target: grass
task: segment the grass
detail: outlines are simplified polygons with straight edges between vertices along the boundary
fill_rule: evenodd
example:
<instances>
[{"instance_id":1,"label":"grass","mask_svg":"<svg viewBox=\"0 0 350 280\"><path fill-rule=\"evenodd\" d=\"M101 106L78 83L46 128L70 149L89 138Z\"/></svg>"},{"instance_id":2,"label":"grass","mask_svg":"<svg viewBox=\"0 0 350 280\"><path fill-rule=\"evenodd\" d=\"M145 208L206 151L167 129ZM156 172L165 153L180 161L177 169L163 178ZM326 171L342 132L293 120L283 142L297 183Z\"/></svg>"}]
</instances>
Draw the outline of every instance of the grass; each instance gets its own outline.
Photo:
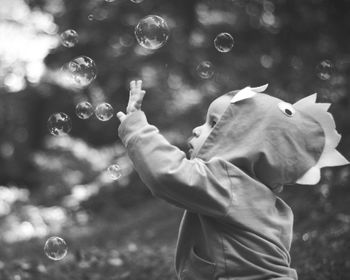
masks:
<instances>
[{"instance_id":1,"label":"grass","mask_svg":"<svg viewBox=\"0 0 350 280\"><path fill-rule=\"evenodd\" d=\"M149 199L111 215L96 216L85 226L72 226L65 229L60 236L65 239L69 247L69 254L62 261L51 261L44 255L43 250L44 239L33 239L29 241L10 244L1 244L0 259L0 280L46 279L55 280L95 280L99 279L108 280L126 279L141 280L176 280L173 265L178 227L181 219L182 211L159 200ZM295 214L294 239L291 252L292 258L292 266L296 268L300 279L307 280L311 279L326 280L347 280L350 274L350 208L350 191L346 184L330 186L325 190L325 185L311 188L289 188L283 193L283 197L292 208Z\"/></svg>"}]
</instances>

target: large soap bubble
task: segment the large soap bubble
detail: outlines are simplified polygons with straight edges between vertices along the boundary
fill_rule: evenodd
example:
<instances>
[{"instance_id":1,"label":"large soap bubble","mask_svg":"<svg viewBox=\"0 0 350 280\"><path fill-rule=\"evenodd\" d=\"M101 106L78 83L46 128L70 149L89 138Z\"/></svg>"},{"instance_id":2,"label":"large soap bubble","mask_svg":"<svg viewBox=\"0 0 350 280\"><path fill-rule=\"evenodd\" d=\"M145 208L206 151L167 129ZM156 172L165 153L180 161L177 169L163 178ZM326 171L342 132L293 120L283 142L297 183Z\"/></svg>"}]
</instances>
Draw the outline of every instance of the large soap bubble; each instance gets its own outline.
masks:
<instances>
[{"instance_id":1,"label":"large soap bubble","mask_svg":"<svg viewBox=\"0 0 350 280\"><path fill-rule=\"evenodd\" d=\"M214 41L214 45L217 50L224 53L228 52L233 48L234 44L234 40L232 36L228 33L221 33L217 35Z\"/></svg>"},{"instance_id":2,"label":"large soap bubble","mask_svg":"<svg viewBox=\"0 0 350 280\"><path fill-rule=\"evenodd\" d=\"M90 58L86 56L79 56L70 61L67 65L64 66L64 71L67 71L72 77L74 82L79 86L84 87L88 85L96 78L97 72L96 66L94 61Z\"/></svg>"},{"instance_id":3,"label":"large soap bubble","mask_svg":"<svg viewBox=\"0 0 350 280\"><path fill-rule=\"evenodd\" d=\"M47 124L50 134L54 135L55 136L60 136L68 134L72 128L72 123L70 118L67 114L60 112L59 113L55 113L50 116L48 120Z\"/></svg>"},{"instance_id":4,"label":"large soap bubble","mask_svg":"<svg viewBox=\"0 0 350 280\"><path fill-rule=\"evenodd\" d=\"M96 117L101 121L106 121L110 120L113 116L113 107L108 103L101 103L96 107L95 112Z\"/></svg>"},{"instance_id":5,"label":"large soap bubble","mask_svg":"<svg viewBox=\"0 0 350 280\"><path fill-rule=\"evenodd\" d=\"M157 49L163 46L167 41L169 37L169 30L168 26L166 22L162 17L155 15L150 15L140 20L135 29L135 35L138 42L141 46L147 49L153 49L151 50Z\"/></svg>"},{"instance_id":6,"label":"large soap bubble","mask_svg":"<svg viewBox=\"0 0 350 280\"><path fill-rule=\"evenodd\" d=\"M84 101L77 104L75 110L77 116L81 119L87 119L91 117L94 112L94 109L90 102Z\"/></svg>"},{"instance_id":7,"label":"large soap bubble","mask_svg":"<svg viewBox=\"0 0 350 280\"><path fill-rule=\"evenodd\" d=\"M317 74L318 77L323 80L327 80L330 79L330 78L333 73L334 68L333 63L329 60L324 60L319 63L316 68Z\"/></svg>"},{"instance_id":8,"label":"large soap bubble","mask_svg":"<svg viewBox=\"0 0 350 280\"><path fill-rule=\"evenodd\" d=\"M68 48L74 47L78 42L78 34L75 30L71 29L69 29L60 34L62 45Z\"/></svg>"},{"instance_id":9,"label":"large soap bubble","mask_svg":"<svg viewBox=\"0 0 350 280\"><path fill-rule=\"evenodd\" d=\"M62 260L67 254L68 248L66 243L62 238L55 236L51 237L46 241L46 242L44 246L44 251L47 257L51 259L56 261L58 260Z\"/></svg>"},{"instance_id":10,"label":"large soap bubble","mask_svg":"<svg viewBox=\"0 0 350 280\"><path fill-rule=\"evenodd\" d=\"M210 79L214 74L214 68L211 62L209 61L203 61L197 66L196 70L199 76L203 79Z\"/></svg>"}]
</instances>

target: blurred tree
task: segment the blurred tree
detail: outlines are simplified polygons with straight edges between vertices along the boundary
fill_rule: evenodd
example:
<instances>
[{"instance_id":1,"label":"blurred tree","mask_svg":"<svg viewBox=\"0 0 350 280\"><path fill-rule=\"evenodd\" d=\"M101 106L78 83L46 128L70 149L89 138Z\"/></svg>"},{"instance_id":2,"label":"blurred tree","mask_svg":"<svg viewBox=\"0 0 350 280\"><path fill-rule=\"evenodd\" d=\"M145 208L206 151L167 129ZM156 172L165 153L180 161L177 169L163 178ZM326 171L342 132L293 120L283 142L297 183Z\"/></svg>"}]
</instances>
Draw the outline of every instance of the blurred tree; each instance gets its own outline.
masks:
<instances>
[{"instance_id":1,"label":"blurred tree","mask_svg":"<svg viewBox=\"0 0 350 280\"><path fill-rule=\"evenodd\" d=\"M349 106L347 93L349 86L347 79L350 71L349 40L345 40L350 28L347 18L349 7L348 1L313 0L301 2L279 1L204 0L152 1L146 0L139 4L126 0L107 1L101 0L81 0L73 1L55 0L5 1L1 12L0 33L3 39L0 49L0 59L15 57L16 63L9 62L0 66L0 79L2 103L0 125L2 134L0 160L5 167L0 177L0 182L4 183L10 180L28 182L29 175L27 163L32 150L43 148L44 138L48 133L46 127L47 118L54 112L61 111L69 114L73 122L72 136L83 139L94 146L108 145L118 141L117 132L118 122L116 117L104 124L94 118L85 121L74 116L74 107L80 100L90 100L94 106L103 101L113 104L115 111L125 110L128 97L128 84L131 79L141 78L148 93L143 106L151 122L157 125L170 141L182 147L191 133L192 127L201 122L207 106L212 99L227 91L245 86L270 83L269 93L291 102L315 91L319 92L319 100L334 102L333 110L340 130L345 132L341 150L349 144L348 129ZM170 27L170 38L165 46L155 51L145 49L138 45L134 36L134 29L139 20L150 13L164 17ZM98 73L97 79L89 87L82 89L73 88L63 82L59 71L63 64L80 55L90 56L96 62ZM234 36L234 48L228 53L220 53L214 48L213 41L219 32L228 32ZM59 34L67 29L75 29L79 35L79 42L73 49L57 45ZM213 79L204 80L199 77L195 67L203 60L210 60L216 69ZM329 59L333 66L330 78L326 80L318 79L316 66L324 59ZM18 149L14 140L17 134L23 139L22 144L25 148ZM8 56L14 48L20 49L21 56ZM31 36L21 36L30 26ZM5 39L6 34L16 35L11 41ZM45 59L45 65L37 66Z\"/></svg>"}]
</instances>

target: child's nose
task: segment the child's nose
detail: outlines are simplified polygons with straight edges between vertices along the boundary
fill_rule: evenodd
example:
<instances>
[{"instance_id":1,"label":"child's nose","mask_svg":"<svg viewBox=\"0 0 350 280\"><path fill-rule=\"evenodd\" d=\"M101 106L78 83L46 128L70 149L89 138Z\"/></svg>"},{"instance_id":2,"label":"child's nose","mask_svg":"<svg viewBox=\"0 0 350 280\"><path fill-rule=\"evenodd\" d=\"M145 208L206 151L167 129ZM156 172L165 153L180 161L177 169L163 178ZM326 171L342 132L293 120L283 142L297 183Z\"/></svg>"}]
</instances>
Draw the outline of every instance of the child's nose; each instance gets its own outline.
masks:
<instances>
[{"instance_id":1,"label":"child's nose","mask_svg":"<svg viewBox=\"0 0 350 280\"><path fill-rule=\"evenodd\" d=\"M198 137L200 135L200 131L199 127L195 127L197 128L194 128L192 132L195 137Z\"/></svg>"}]
</instances>

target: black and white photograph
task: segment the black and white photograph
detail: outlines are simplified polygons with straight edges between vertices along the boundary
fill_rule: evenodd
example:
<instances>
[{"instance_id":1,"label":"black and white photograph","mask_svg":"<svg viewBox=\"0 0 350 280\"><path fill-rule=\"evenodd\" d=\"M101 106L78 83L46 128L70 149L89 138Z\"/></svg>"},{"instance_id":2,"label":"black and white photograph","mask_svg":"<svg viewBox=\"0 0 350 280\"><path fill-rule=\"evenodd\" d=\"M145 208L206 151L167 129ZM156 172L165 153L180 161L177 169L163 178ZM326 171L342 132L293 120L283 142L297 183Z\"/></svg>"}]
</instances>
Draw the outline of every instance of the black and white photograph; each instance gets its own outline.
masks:
<instances>
[{"instance_id":1,"label":"black and white photograph","mask_svg":"<svg viewBox=\"0 0 350 280\"><path fill-rule=\"evenodd\" d=\"M313 0L297 1L279 0L0 0L0 280L350 280L350 0Z\"/></svg>"}]
</instances>

